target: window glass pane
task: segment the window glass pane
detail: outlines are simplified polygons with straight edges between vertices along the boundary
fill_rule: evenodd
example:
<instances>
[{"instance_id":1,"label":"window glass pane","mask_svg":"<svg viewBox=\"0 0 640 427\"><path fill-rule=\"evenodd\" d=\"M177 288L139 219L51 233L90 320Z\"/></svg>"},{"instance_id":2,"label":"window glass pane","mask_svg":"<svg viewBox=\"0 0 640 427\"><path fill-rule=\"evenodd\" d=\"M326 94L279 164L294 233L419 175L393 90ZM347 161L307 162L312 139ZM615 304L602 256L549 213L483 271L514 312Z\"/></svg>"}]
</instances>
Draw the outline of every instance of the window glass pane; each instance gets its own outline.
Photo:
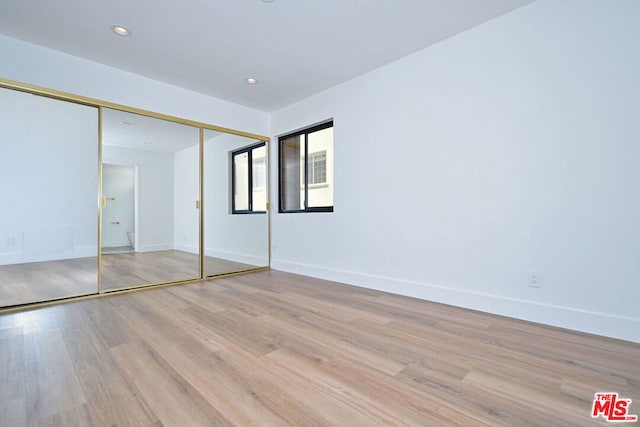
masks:
<instances>
[{"instance_id":1,"label":"window glass pane","mask_svg":"<svg viewBox=\"0 0 640 427\"><path fill-rule=\"evenodd\" d=\"M252 149L252 177L253 181L252 196L253 202L252 211L266 211L266 147L264 146Z\"/></svg>"},{"instance_id":2,"label":"window glass pane","mask_svg":"<svg viewBox=\"0 0 640 427\"><path fill-rule=\"evenodd\" d=\"M324 207L333 206L333 127L331 127L308 134L308 207Z\"/></svg>"},{"instance_id":3,"label":"window glass pane","mask_svg":"<svg viewBox=\"0 0 640 427\"><path fill-rule=\"evenodd\" d=\"M304 209L304 168L300 166L304 160L304 145L302 142L302 136L295 136L281 141L280 153L281 157L280 162L280 174L281 178L280 189L280 206L281 210L287 211Z\"/></svg>"},{"instance_id":4,"label":"window glass pane","mask_svg":"<svg viewBox=\"0 0 640 427\"><path fill-rule=\"evenodd\" d=\"M235 154L233 159L234 165L234 208L236 211L249 210L249 186L248 173L249 169L248 158L248 152Z\"/></svg>"}]
</instances>

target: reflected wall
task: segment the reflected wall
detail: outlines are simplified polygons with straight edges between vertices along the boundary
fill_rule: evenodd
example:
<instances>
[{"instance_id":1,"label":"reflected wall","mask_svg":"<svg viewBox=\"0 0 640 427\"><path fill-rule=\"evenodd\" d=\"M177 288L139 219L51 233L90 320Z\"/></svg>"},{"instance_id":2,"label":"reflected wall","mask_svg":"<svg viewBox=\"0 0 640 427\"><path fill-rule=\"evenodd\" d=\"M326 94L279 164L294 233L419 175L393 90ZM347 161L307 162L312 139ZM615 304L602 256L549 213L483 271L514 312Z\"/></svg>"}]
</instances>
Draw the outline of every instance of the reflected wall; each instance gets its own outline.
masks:
<instances>
[{"instance_id":1,"label":"reflected wall","mask_svg":"<svg viewBox=\"0 0 640 427\"><path fill-rule=\"evenodd\" d=\"M204 134L203 182L204 190L204 275L209 276L235 271L240 271L269 265L269 227L266 206L268 199L268 163L266 147L251 150L252 161L243 156L233 156L233 152L265 144L259 140L205 129ZM234 213L234 203L243 208L250 206L244 194L251 194L253 211L248 213L245 209L237 209L243 213ZM234 165L236 166L236 194L233 187Z\"/></svg>"},{"instance_id":2,"label":"reflected wall","mask_svg":"<svg viewBox=\"0 0 640 427\"><path fill-rule=\"evenodd\" d=\"M98 108L34 95L23 92L0 88L0 197L3 203L0 212L0 306L8 306L55 299L97 292L98 206L97 202L99 133L98 128Z\"/></svg>"}]
</instances>

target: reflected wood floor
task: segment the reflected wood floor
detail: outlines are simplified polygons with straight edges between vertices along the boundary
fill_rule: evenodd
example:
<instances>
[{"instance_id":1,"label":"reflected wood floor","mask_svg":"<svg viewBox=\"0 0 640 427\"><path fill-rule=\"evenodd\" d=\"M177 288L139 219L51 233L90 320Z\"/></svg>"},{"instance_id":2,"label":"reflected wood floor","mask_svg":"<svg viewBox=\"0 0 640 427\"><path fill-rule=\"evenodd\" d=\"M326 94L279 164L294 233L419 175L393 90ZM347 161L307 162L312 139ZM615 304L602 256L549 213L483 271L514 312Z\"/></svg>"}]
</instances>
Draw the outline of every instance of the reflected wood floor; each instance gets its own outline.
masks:
<instances>
[{"instance_id":1,"label":"reflected wood floor","mask_svg":"<svg viewBox=\"0 0 640 427\"><path fill-rule=\"evenodd\" d=\"M166 250L153 252L105 254L102 255L102 286L104 290L108 290L145 284L185 280L199 277L199 255L175 250ZM204 270L206 275L211 275L229 272L246 270L256 267L250 265L213 257L204 257Z\"/></svg>"},{"instance_id":2,"label":"reflected wood floor","mask_svg":"<svg viewBox=\"0 0 640 427\"><path fill-rule=\"evenodd\" d=\"M72 296L93 294L97 292L97 256L64 260L7 265L0 265L0 307L52 300ZM146 284L184 280L199 277L199 262L198 255L175 250L155 251L157 252L102 254L102 282L103 290L110 290ZM212 275L255 268L255 266L213 257L204 257L205 274Z\"/></svg>"},{"instance_id":3,"label":"reflected wood floor","mask_svg":"<svg viewBox=\"0 0 640 427\"><path fill-rule=\"evenodd\" d=\"M64 297L96 293L98 277L97 268L97 256L64 260L5 265L0 265L0 307L50 300Z\"/></svg>"},{"instance_id":4,"label":"reflected wood floor","mask_svg":"<svg viewBox=\"0 0 640 427\"><path fill-rule=\"evenodd\" d=\"M442 425L564 426L607 425L603 419L593 420L590 415L594 392L613 391L633 400L630 413L640 413L640 345L511 319L275 271L267 271L245 275L112 296L0 316L0 425L5 426L307 426Z\"/></svg>"}]
</instances>

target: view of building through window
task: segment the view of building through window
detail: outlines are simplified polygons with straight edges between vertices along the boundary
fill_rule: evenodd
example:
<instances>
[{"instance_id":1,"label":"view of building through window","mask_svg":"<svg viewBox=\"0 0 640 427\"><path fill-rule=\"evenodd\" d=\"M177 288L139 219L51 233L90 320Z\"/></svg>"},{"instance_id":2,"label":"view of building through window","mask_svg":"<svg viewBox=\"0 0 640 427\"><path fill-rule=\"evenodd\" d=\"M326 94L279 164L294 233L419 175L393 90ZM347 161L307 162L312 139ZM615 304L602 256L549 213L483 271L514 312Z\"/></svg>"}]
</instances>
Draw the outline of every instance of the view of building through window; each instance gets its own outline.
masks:
<instances>
[{"instance_id":1,"label":"view of building through window","mask_svg":"<svg viewBox=\"0 0 640 427\"><path fill-rule=\"evenodd\" d=\"M308 184L326 184L326 151L321 151L323 152L310 153L309 156L308 179Z\"/></svg>"},{"instance_id":2,"label":"view of building through window","mask_svg":"<svg viewBox=\"0 0 640 427\"><path fill-rule=\"evenodd\" d=\"M308 154L307 169L307 207L324 207L333 206L333 185L332 174L327 173L329 159L333 160L333 127L331 127L308 134L307 139L307 150ZM302 188L302 193L304 196L304 188ZM331 175L331 180L328 179Z\"/></svg>"},{"instance_id":3,"label":"view of building through window","mask_svg":"<svg viewBox=\"0 0 640 427\"><path fill-rule=\"evenodd\" d=\"M329 122L297 133L280 138L280 212L315 211L333 211L333 123Z\"/></svg>"}]
</instances>

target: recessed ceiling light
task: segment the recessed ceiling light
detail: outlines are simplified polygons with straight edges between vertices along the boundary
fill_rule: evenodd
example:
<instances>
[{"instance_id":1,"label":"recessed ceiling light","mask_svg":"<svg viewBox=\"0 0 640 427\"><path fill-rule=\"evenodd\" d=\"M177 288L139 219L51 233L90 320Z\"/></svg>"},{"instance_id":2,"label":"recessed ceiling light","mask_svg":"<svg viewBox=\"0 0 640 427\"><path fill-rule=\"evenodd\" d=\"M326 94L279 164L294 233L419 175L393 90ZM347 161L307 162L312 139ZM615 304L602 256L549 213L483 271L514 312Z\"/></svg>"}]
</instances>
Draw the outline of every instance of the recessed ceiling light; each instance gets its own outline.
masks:
<instances>
[{"instance_id":1,"label":"recessed ceiling light","mask_svg":"<svg viewBox=\"0 0 640 427\"><path fill-rule=\"evenodd\" d=\"M258 80L254 78L248 78L245 80L247 84L253 85L258 83Z\"/></svg>"},{"instance_id":2,"label":"recessed ceiling light","mask_svg":"<svg viewBox=\"0 0 640 427\"><path fill-rule=\"evenodd\" d=\"M119 25L113 25L111 28L112 31L116 34L122 36L129 36L130 34L130 30L127 28L123 26Z\"/></svg>"},{"instance_id":3,"label":"recessed ceiling light","mask_svg":"<svg viewBox=\"0 0 640 427\"><path fill-rule=\"evenodd\" d=\"M268 3L270 3L274 1L275 0L263 0L263 2Z\"/></svg>"},{"instance_id":4,"label":"recessed ceiling light","mask_svg":"<svg viewBox=\"0 0 640 427\"><path fill-rule=\"evenodd\" d=\"M127 126L131 126L132 124L131 122L127 121L121 121L120 123L123 125Z\"/></svg>"}]
</instances>

